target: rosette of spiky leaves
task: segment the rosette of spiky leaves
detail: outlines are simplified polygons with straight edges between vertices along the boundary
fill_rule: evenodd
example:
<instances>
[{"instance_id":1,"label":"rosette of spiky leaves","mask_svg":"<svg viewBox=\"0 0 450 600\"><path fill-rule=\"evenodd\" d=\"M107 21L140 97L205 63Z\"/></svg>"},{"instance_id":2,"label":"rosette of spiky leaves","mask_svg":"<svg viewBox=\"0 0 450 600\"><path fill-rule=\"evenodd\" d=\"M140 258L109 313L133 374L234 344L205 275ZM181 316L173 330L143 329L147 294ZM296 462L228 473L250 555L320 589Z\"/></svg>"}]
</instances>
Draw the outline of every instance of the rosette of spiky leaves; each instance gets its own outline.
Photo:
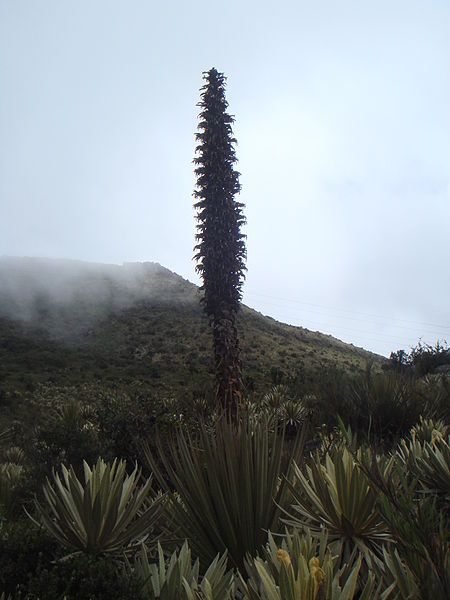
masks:
<instances>
[{"instance_id":1,"label":"rosette of spiky leaves","mask_svg":"<svg viewBox=\"0 0 450 600\"><path fill-rule=\"evenodd\" d=\"M445 499L446 503L450 502L450 438L447 440L441 439L435 443L425 443L422 456L417 458L417 463L419 479L424 491L428 493L435 494Z\"/></svg>"},{"instance_id":2,"label":"rosette of spiky leaves","mask_svg":"<svg viewBox=\"0 0 450 600\"><path fill-rule=\"evenodd\" d=\"M227 570L227 560L225 552L222 556L217 555L207 569L204 575L200 578L199 569L199 560L192 561L191 551L186 540L178 553L176 550L166 561L162 548L158 542L158 563L153 562L149 559L146 547L142 545L140 553L136 556L133 573L142 583L143 597L147 600L192 600L196 599L213 600L234 600L234 576L232 572Z\"/></svg>"},{"instance_id":3,"label":"rosette of spiky leaves","mask_svg":"<svg viewBox=\"0 0 450 600\"><path fill-rule=\"evenodd\" d=\"M293 397L287 385L278 384L274 386L263 396L262 405L259 405L259 410L264 409L268 416L273 418L278 422L284 425L287 429L288 433L294 433L307 420L310 415L310 410L306 407L304 402L299 398Z\"/></svg>"},{"instance_id":4,"label":"rosette of spiky leaves","mask_svg":"<svg viewBox=\"0 0 450 600\"><path fill-rule=\"evenodd\" d=\"M438 508L437 498L430 494L417 494L418 484L417 478L406 472L403 464L393 456L387 461L390 468L386 469L382 461L369 461L367 455L361 457L360 465L377 491L380 509L383 519L387 524L398 552L399 559L392 553L392 546L386 546L388 553L382 560L382 570L388 584L397 580L414 577L414 582L405 582L404 590L419 588L419 598L432 598L436 600L447 600L450 587L450 552L448 518L443 511ZM397 583L384 598L404 598L401 594L394 593L398 588ZM391 562L385 562L388 554Z\"/></svg>"},{"instance_id":5,"label":"rosette of spiky leaves","mask_svg":"<svg viewBox=\"0 0 450 600\"><path fill-rule=\"evenodd\" d=\"M136 465L131 475L126 474L126 462L114 460L110 466L100 458L92 468L84 461L84 483L78 479L73 469L62 466L62 477L54 471L52 484L48 479L43 489L45 502L36 501L36 507L43 524L62 546L77 551L95 554L121 552L134 542L140 541L146 537L158 521L163 508L164 496L154 497L150 502L151 478L141 487L139 483L141 472Z\"/></svg>"},{"instance_id":6,"label":"rosette of spiky leaves","mask_svg":"<svg viewBox=\"0 0 450 600\"><path fill-rule=\"evenodd\" d=\"M399 599L404 600L430 598L437 600L447 600L450 587L450 550L448 522L436 508L436 504L431 497L425 497L419 503L411 491L397 490L395 497L387 496L383 498L382 509L396 542L396 546L386 546L383 550L383 576L389 586L383 599Z\"/></svg>"},{"instance_id":7,"label":"rosette of spiky leaves","mask_svg":"<svg viewBox=\"0 0 450 600\"><path fill-rule=\"evenodd\" d=\"M255 421L242 415L236 423L220 418L211 428L201 424L197 437L179 430L173 443L166 447L159 439L156 447L159 454L153 454L148 446L144 447L144 454L162 489L170 493L173 489L179 496L171 504L176 535L187 538L193 551L205 569L217 555L227 551L230 563L243 570L246 553L254 555L267 543L267 530L278 531L282 505L286 507L289 490L285 476L290 477L294 461L302 460L305 432L298 433L287 453L284 437L284 431L277 427L269 428L264 420Z\"/></svg>"},{"instance_id":8,"label":"rosette of spiky leaves","mask_svg":"<svg viewBox=\"0 0 450 600\"><path fill-rule=\"evenodd\" d=\"M240 230L245 221L242 203L236 201L235 196L240 192L239 173L233 168L237 160L234 147L236 142L232 131L233 117L226 112L228 104L225 98L225 77L214 68L203 74L205 83L201 90L200 111L195 160L197 184L194 194L198 220L195 251L196 268L203 281L202 289L204 293L203 305L212 325L217 385L217 398L224 408L233 408L240 404L242 387L239 346L236 325L236 317L242 294L241 290L245 269L245 236Z\"/></svg>"},{"instance_id":9,"label":"rosette of spiky leaves","mask_svg":"<svg viewBox=\"0 0 450 600\"><path fill-rule=\"evenodd\" d=\"M418 423L411 428L410 436L414 440L416 440L421 443L426 442L432 443L441 438L446 439L449 429L442 419L435 420L431 419L427 419L421 416Z\"/></svg>"},{"instance_id":10,"label":"rosette of spiky leaves","mask_svg":"<svg viewBox=\"0 0 450 600\"><path fill-rule=\"evenodd\" d=\"M300 427L308 418L310 414L300 399L294 399L292 398L287 400L282 406L278 416L279 420L287 427L290 432L293 432Z\"/></svg>"},{"instance_id":11,"label":"rosette of spiky leaves","mask_svg":"<svg viewBox=\"0 0 450 600\"><path fill-rule=\"evenodd\" d=\"M381 517L377 505L378 498L367 477L347 448L325 455L324 465L316 455L307 466L304 474L298 466L295 469L295 484L289 483L292 496L292 504L288 512L286 523L298 528L309 527L318 535L324 526L328 531L331 541L338 540L344 544L344 550L346 557L356 547L365 554L369 556L371 552L381 557L381 546L390 539L387 528Z\"/></svg>"},{"instance_id":12,"label":"rosette of spiky leaves","mask_svg":"<svg viewBox=\"0 0 450 600\"><path fill-rule=\"evenodd\" d=\"M272 386L270 390L264 394L263 399L263 405L271 411L276 412L284 403L290 396L288 385L278 384Z\"/></svg>"},{"instance_id":13,"label":"rosette of spiky leaves","mask_svg":"<svg viewBox=\"0 0 450 600\"><path fill-rule=\"evenodd\" d=\"M403 439L398 446L396 454L397 459L409 475L416 478L422 492L435 495L446 503L450 502L450 438L445 439L440 433L434 430L435 433L431 432L432 437L431 441L421 442L413 436L410 440Z\"/></svg>"},{"instance_id":14,"label":"rosette of spiky leaves","mask_svg":"<svg viewBox=\"0 0 450 600\"><path fill-rule=\"evenodd\" d=\"M404 468L405 473L411 478L416 476L417 472L417 459L422 456L424 451L424 443L414 438L410 439L404 438L399 442L395 455L397 460Z\"/></svg>"},{"instance_id":15,"label":"rosette of spiky leaves","mask_svg":"<svg viewBox=\"0 0 450 600\"><path fill-rule=\"evenodd\" d=\"M270 534L264 560L260 557L247 561L248 581L244 582L241 577L245 600L316 600L350 600L357 597L361 600L372 600L379 597L380 585L376 586L375 577L371 573L364 583L360 582L361 557L355 551L347 562L342 561L337 547L332 552L329 546L326 532L322 531L320 536L314 536L308 529L303 532L295 531L291 534L287 532L280 547Z\"/></svg>"},{"instance_id":16,"label":"rosette of spiky leaves","mask_svg":"<svg viewBox=\"0 0 450 600\"><path fill-rule=\"evenodd\" d=\"M23 449L19 447L15 446L10 446L4 453L4 458L6 463L12 463L18 465L23 465L25 461L25 453Z\"/></svg>"}]
</instances>

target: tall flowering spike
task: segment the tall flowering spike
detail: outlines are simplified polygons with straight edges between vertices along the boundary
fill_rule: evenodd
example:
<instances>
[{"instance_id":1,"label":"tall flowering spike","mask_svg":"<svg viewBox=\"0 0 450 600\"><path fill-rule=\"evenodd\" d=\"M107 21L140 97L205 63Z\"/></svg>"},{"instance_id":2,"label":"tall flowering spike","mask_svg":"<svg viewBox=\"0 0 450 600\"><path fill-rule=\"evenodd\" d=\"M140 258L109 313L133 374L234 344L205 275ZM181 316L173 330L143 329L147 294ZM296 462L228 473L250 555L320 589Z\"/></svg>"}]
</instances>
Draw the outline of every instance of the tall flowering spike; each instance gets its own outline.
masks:
<instances>
[{"instance_id":1,"label":"tall flowering spike","mask_svg":"<svg viewBox=\"0 0 450 600\"><path fill-rule=\"evenodd\" d=\"M235 197L240 191L239 174L233 167L237 161L234 146L236 142L232 131L233 117L226 112L228 104L225 98L225 77L214 68L203 74L205 83L201 90L199 124L196 139L198 143L194 160L197 183L194 193L198 221L196 237L195 258L198 262L196 269L203 279L203 306L212 326L217 385L217 398L224 408L234 413L240 401L243 387L242 382L239 344L236 326L236 315L239 309L242 293L241 289L244 278L246 253L245 236L240 230L245 221L242 203L236 201Z\"/></svg>"}]
</instances>

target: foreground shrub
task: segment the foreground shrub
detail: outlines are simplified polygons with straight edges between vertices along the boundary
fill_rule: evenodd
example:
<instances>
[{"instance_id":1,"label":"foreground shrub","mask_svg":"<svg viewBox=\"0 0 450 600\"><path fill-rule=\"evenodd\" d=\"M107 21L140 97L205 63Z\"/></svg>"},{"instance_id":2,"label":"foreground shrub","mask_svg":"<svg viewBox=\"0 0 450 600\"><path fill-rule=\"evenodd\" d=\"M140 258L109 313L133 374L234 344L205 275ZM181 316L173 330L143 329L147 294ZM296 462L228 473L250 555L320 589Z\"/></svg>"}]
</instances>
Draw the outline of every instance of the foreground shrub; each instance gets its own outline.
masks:
<instances>
[{"instance_id":1,"label":"foreground shrub","mask_svg":"<svg viewBox=\"0 0 450 600\"><path fill-rule=\"evenodd\" d=\"M398 600L420 600L421 596L414 575L405 563L400 557L399 552L394 548L383 549L386 578L391 580L391 584L386 588L383 599Z\"/></svg>"},{"instance_id":2,"label":"foreground shrub","mask_svg":"<svg viewBox=\"0 0 450 600\"><path fill-rule=\"evenodd\" d=\"M297 432L310 417L311 412L306 406L306 402L301 398L292 393L287 385L278 384L273 386L263 397L261 402L254 406L254 412L258 415L264 414L269 420L272 419L277 423L285 427L287 435L295 435Z\"/></svg>"},{"instance_id":3,"label":"foreground shrub","mask_svg":"<svg viewBox=\"0 0 450 600\"><path fill-rule=\"evenodd\" d=\"M167 563L160 545L158 543L158 563L150 563L146 548L142 546L141 553L136 559L134 567L134 574L142 585L142 595L145 600L203 600L232 600L234 596L234 576L232 572L227 572L227 561L226 554L216 557L206 571L203 577L199 577L199 560L192 561L191 552L186 541L179 552L174 551Z\"/></svg>"},{"instance_id":4,"label":"foreground shrub","mask_svg":"<svg viewBox=\"0 0 450 600\"><path fill-rule=\"evenodd\" d=\"M444 499L448 506L450 506L450 447L449 440L442 439L439 443L430 444L427 441L424 446L424 451L422 456L418 458L417 463L419 471L419 480L425 493L432 494Z\"/></svg>"},{"instance_id":5,"label":"foreground shrub","mask_svg":"<svg viewBox=\"0 0 450 600\"><path fill-rule=\"evenodd\" d=\"M415 441L422 442L428 442L432 443L440 439L445 438L450 431L448 425L447 427L442 419L427 419L421 416L418 423L411 428L410 437Z\"/></svg>"},{"instance_id":6,"label":"foreground shrub","mask_svg":"<svg viewBox=\"0 0 450 600\"><path fill-rule=\"evenodd\" d=\"M24 464L24 453L22 449L16 446L10 445L13 437L11 429L4 431L0 431L0 519L11 519L19 513L20 511L24 485L26 478L26 470Z\"/></svg>"},{"instance_id":7,"label":"foreground shrub","mask_svg":"<svg viewBox=\"0 0 450 600\"><path fill-rule=\"evenodd\" d=\"M424 494L416 477L405 469L405 464L400 460L390 460L391 468L388 474L376 461L368 461L365 455L360 464L378 495L381 515L389 530L395 545L384 549L383 563L385 580L391 581L390 594L385 597L406 600L432 598L436 600L447 600L450 587L450 532L447 507L433 494Z\"/></svg>"},{"instance_id":8,"label":"foreground shrub","mask_svg":"<svg viewBox=\"0 0 450 600\"><path fill-rule=\"evenodd\" d=\"M418 421L419 417L424 411L427 402L421 382L412 376L389 372L373 373L370 367L364 376L357 379L352 386L352 394L354 414L357 418L358 428L352 427L355 431L364 432L375 438L380 442L390 442L407 433L414 424Z\"/></svg>"},{"instance_id":9,"label":"foreground shrub","mask_svg":"<svg viewBox=\"0 0 450 600\"><path fill-rule=\"evenodd\" d=\"M275 542L274 538L270 536L264 559L258 558L248 561L247 568L249 576L248 582L242 582L245 600L351 600L355 598L362 600L372 600L378 597L374 576L370 576L364 585L360 585L359 576L362 558L354 552L347 564L341 560L342 555L331 552L326 535L323 531L319 537L311 535L308 530L304 533L295 532L291 535L287 534L280 548Z\"/></svg>"},{"instance_id":10,"label":"foreground shrub","mask_svg":"<svg viewBox=\"0 0 450 600\"><path fill-rule=\"evenodd\" d=\"M130 544L143 539L157 522L162 511L164 496L150 499L151 479L139 488L140 471L137 466L129 476L125 471L126 465L124 461L115 461L110 465L99 459L97 463L91 468L84 462L84 483L80 482L72 468L68 469L62 465L62 478L55 472L53 485L48 479L44 487L45 503L35 502L38 512L45 527L64 548L95 554L120 552Z\"/></svg>"},{"instance_id":11,"label":"foreground shrub","mask_svg":"<svg viewBox=\"0 0 450 600\"><path fill-rule=\"evenodd\" d=\"M50 565L56 556L57 548L57 542L42 528L37 528L29 519L20 521L3 523L0 526L0 590L5 591L6 595L14 592L18 584L24 583L27 579L39 569Z\"/></svg>"},{"instance_id":12,"label":"foreground shrub","mask_svg":"<svg viewBox=\"0 0 450 600\"><path fill-rule=\"evenodd\" d=\"M243 570L246 553L254 555L266 544L268 530L277 531L281 514L280 506L286 505L288 490L287 480L282 475L290 475L294 461L302 461L304 433L298 435L287 457L285 453L284 432L279 432L276 426L271 430L263 420L252 424L251 419L243 418L238 424L230 423L223 419L218 420L213 427L201 426L199 435L194 437L180 430L164 454L161 439L158 444L159 456L152 453L147 445L144 450L148 462L162 488L171 494L174 525L177 535L188 540L193 551L205 568L220 554L226 551L233 565Z\"/></svg>"},{"instance_id":13,"label":"foreground shrub","mask_svg":"<svg viewBox=\"0 0 450 600\"><path fill-rule=\"evenodd\" d=\"M17 511L18 505L17 500L19 492L25 476L23 466L15 463L14 462L0 464L0 518L11 518Z\"/></svg>"},{"instance_id":14,"label":"foreground shrub","mask_svg":"<svg viewBox=\"0 0 450 600\"><path fill-rule=\"evenodd\" d=\"M345 556L349 556L355 547L365 554L372 553L380 557L382 553L382 545L390 539L387 527L383 521L377 507L378 493L372 488L366 475L356 462L350 451L345 447L326 455L323 465L317 456L306 467L305 475L296 465L295 472L295 484L289 484L292 496L292 506L285 512L289 513L286 523L297 528L310 527L318 536L324 527L329 531L330 541L337 540L342 543Z\"/></svg>"},{"instance_id":15,"label":"foreground shrub","mask_svg":"<svg viewBox=\"0 0 450 600\"><path fill-rule=\"evenodd\" d=\"M141 584L125 573L123 568L111 557L103 556L103 557L78 554L62 561L58 561L39 569L31 575L16 588L14 596L15 600L119 600L141 600Z\"/></svg>"},{"instance_id":16,"label":"foreground shrub","mask_svg":"<svg viewBox=\"0 0 450 600\"><path fill-rule=\"evenodd\" d=\"M164 411L159 397L157 402L153 397L135 395L118 392L114 393L110 392L106 394L99 394L94 407L99 438L102 450L109 457L119 457L132 463L139 459L139 439L151 439L154 434L156 420L160 428L162 426Z\"/></svg>"},{"instance_id":17,"label":"foreground shrub","mask_svg":"<svg viewBox=\"0 0 450 600\"><path fill-rule=\"evenodd\" d=\"M402 439L398 447L395 456L400 467L403 467L409 478L415 478L417 482L417 489L424 494L430 494L436 497L439 502L450 507L450 438L445 439L441 431L433 428L428 436L423 434L423 424L420 438L416 433L417 429L413 427L410 439ZM420 441L420 439L426 439L430 437L430 441Z\"/></svg>"},{"instance_id":18,"label":"foreground shrub","mask_svg":"<svg viewBox=\"0 0 450 600\"><path fill-rule=\"evenodd\" d=\"M33 475L36 482L36 488L40 488L45 478L51 474L53 469L58 468L61 463L70 464L75 472L79 475L83 472L83 462L93 463L101 452L98 438L91 409L81 401L58 395L52 400L38 396L32 402L40 412L36 419L37 423L32 428L30 432L24 432L24 436L31 436L23 440L28 450L27 454L34 464Z\"/></svg>"}]
</instances>

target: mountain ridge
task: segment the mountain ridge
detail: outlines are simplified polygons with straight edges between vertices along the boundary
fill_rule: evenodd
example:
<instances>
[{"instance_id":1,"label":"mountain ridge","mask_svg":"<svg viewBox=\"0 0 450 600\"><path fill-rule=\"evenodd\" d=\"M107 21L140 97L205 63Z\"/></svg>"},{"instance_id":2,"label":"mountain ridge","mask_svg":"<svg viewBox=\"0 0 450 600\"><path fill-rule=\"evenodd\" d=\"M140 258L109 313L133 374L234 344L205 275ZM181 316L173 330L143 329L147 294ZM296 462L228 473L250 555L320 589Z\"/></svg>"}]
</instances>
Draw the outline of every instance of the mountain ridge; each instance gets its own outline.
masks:
<instances>
[{"instance_id":1,"label":"mountain ridge","mask_svg":"<svg viewBox=\"0 0 450 600\"><path fill-rule=\"evenodd\" d=\"M197 388L205 381L211 381L212 365L211 338L207 320L200 306L200 292L197 286L158 263L126 263L118 265L59 259L0 257L0 376L7 388L32 386L38 383L70 384L96 380L106 385L129 385L134 382L179 393L188 387ZM301 371L306 378L312 378L325 368L339 367L351 371L361 371L368 361L381 362L384 358L330 336L291 325L283 324L242 304L238 323L241 339L245 379L252 389L260 389L275 379L274 371L290 376Z\"/></svg>"}]
</instances>

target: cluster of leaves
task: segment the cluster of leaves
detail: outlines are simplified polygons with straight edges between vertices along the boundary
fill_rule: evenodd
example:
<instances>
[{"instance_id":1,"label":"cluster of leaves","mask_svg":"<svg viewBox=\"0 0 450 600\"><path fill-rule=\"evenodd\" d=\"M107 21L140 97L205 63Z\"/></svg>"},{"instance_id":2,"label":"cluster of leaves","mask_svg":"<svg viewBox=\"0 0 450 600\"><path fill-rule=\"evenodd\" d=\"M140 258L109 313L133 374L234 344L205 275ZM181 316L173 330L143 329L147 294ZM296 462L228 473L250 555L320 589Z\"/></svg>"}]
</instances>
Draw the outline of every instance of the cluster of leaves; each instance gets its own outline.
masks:
<instances>
[{"instance_id":1,"label":"cluster of leaves","mask_svg":"<svg viewBox=\"0 0 450 600\"><path fill-rule=\"evenodd\" d=\"M175 529L182 538L188 539L195 553L204 565L210 563L218 553L228 552L229 559L235 567L243 569L246 553L254 553L261 549L267 538L267 530L278 529L281 512L280 505L284 505L288 491L287 480L283 475L289 475L295 461L300 462L303 454L304 436L301 432L291 448L289 456L285 455L284 433L278 431L277 427L270 428L264 419L254 422L248 417L243 417L238 423L229 423L223 416L211 427L204 425L200 430L199 435L194 437L180 430L168 448L162 447L161 442L156 445L158 453L152 452L149 447L145 447L145 456L162 489L172 495L172 507Z\"/></svg>"},{"instance_id":2,"label":"cluster of leaves","mask_svg":"<svg viewBox=\"0 0 450 600\"><path fill-rule=\"evenodd\" d=\"M55 472L53 485L49 480L44 487L45 503L35 502L42 523L63 547L92 554L113 553L121 550L150 532L162 511L164 496L150 498L151 478L139 488L140 472L137 466L130 475L126 474L124 461L115 461L110 465L99 459L92 469L84 462L84 482L80 481L73 470L62 467L62 478Z\"/></svg>"},{"instance_id":3,"label":"cluster of leaves","mask_svg":"<svg viewBox=\"0 0 450 600\"><path fill-rule=\"evenodd\" d=\"M180 600L234 600L235 579L233 572L227 570L227 558L226 554L216 557L206 570L203 576L200 575L199 560L192 561L191 551L186 540L179 552L175 551L167 561L159 542L158 546L158 562L150 562L147 547L143 545L139 554L136 558L132 572L137 579L141 583L143 596L148 600Z\"/></svg>"},{"instance_id":4,"label":"cluster of leaves","mask_svg":"<svg viewBox=\"0 0 450 600\"><path fill-rule=\"evenodd\" d=\"M328 600L352 600L356 596L363 600L368 600L375 597L376 584L374 576L370 575L360 591L358 583L361 566L361 556L355 553L345 561L339 547L335 546L332 552L326 532L323 530L319 536L314 535L307 529L303 532L296 530L292 533L286 532L281 545L270 535L263 557L257 557L249 560L247 564L248 580L241 579L245 600L295 600L299 598L309 600L320 598Z\"/></svg>"}]
</instances>

